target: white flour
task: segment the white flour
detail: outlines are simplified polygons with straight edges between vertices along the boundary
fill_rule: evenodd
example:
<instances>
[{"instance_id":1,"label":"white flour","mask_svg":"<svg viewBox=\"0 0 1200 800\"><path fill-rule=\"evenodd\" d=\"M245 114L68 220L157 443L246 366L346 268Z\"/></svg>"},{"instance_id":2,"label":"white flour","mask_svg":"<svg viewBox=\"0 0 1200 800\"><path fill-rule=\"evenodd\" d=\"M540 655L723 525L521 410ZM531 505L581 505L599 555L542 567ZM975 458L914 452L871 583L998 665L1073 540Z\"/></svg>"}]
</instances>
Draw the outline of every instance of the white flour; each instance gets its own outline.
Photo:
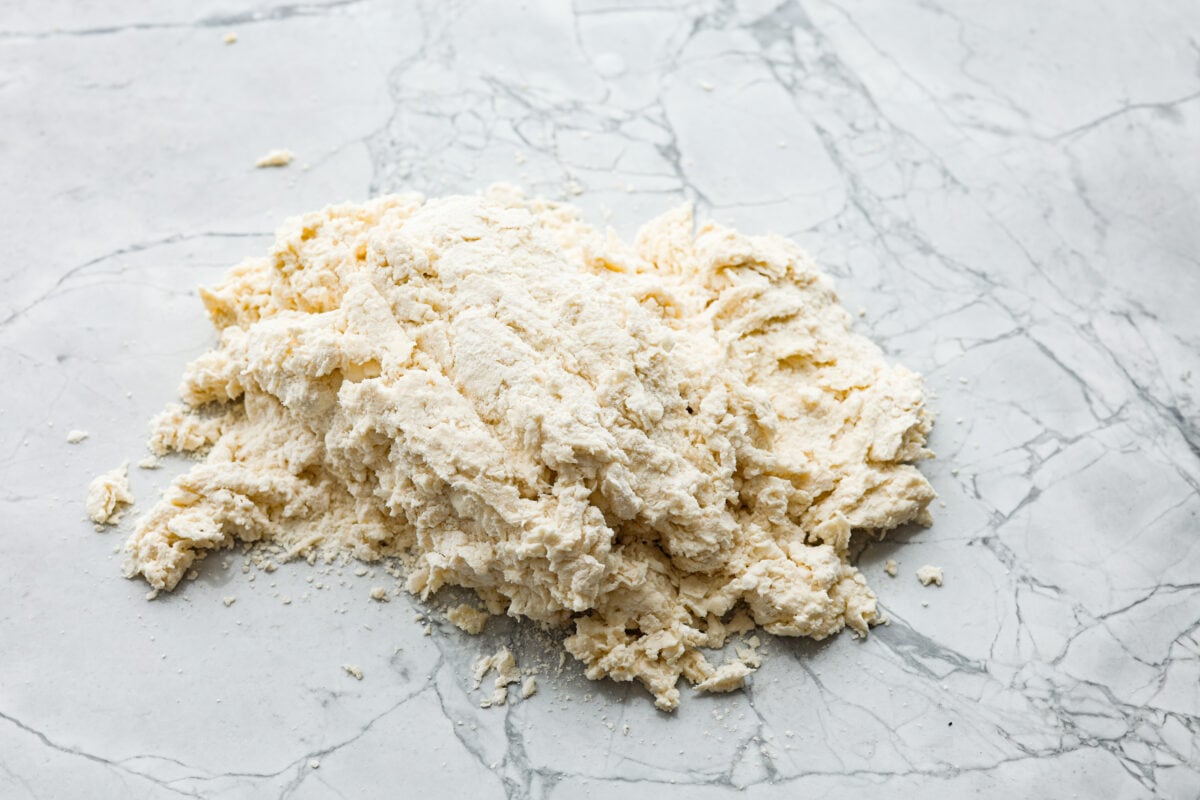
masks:
<instances>
[{"instance_id":1,"label":"white flour","mask_svg":"<svg viewBox=\"0 0 1200 800\"><path fill-rule=\"evenodd\" d=\"M848 626L862 634L879 619L874 595L848 557L851 530L882 532L909 521L927 522L932 489L910 462L923 457L930 421L918 375L886 363L876 346L855 333L828 280L796 246L778 237L750 237L708 222L696 231L686 206L649 222L630 246L581 222L574 211L496 187L482 195L430 200L409 194L331 208L286 221L269 255L245 261L202 297L220 336L219 346L189 366L182 385L183 407L171 407L154 423L153 448L207 453L140 522L127 545L126 569L159 589L172 589L200 557L242 541L273 541L293 552L347 552L368 561L394 555L406 562L408 589L424 597L449 584L474 589L489 612L575 625L564 646L596 677L641 681L665 710L678 705L678 677L715 692L738 687L752 667L744 660L715 668L699 651L755 624L775 634L826 637Z\"/></svg>"}]
</instances>

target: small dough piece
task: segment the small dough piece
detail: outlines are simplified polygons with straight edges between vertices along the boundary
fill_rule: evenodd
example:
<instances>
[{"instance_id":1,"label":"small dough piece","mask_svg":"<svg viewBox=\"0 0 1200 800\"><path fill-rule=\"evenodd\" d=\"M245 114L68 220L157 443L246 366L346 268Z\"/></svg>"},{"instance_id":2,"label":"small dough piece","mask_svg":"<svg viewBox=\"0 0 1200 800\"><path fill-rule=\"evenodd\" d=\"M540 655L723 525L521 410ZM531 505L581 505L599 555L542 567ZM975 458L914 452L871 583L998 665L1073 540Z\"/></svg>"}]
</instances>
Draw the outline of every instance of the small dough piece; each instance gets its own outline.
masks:
<instances>
[{"instance_id":1,"label":"small dough piece","mask_svg":"<svg viewBox=\"0 0 1200 800\"><path fill-rule=\"evenodd\" d=\"M363 670L357 666L349 664L344 664L342 669L350 676L359 681L363 680L364 676Z\"/></svg>"},{"instance_id":2,"label":"small dough piece","mask_svg":"<svg viewBox=\"0 0 1200 800\"><path fill-rule=\"evenodd\" d=\"M448 620L462 630L469 634L474 635L481 633L490 615L485 611L468 604L460 604L448 610L446 614Z\"/></svg>"},{"instance_id":3,"label":"small dough piece","mask_svg":"<svg viewBox=\"0 0 1200 800\"><path fill-rule=\"evenodd\" d=\"M159 460L156 456L152 455L140 460L137 465L140 469L147 470L152 470L160 468L161 465Z\"/></svg>"},{"instance_id":4,"label":"small dough piece","mask_svg":"<svg viewBox=\"0 0 1200 800\"><path fill-rule=\"evenodd\" d=\"M750 666L740 661L733 661L725 664L718 668L706 679L696 685L696 689L703 692L720 693L730 692L742 687L745 679L753 670Z\"/></svg>"},{"instance_id":5,"label":"small dough piece","mask_svg":"<svg viewBox=\"0 0 1200 800\"><path fill-rule=\"evenodd\" d=\"M273 149L258 159L255 165L258 168L284 167L291 163L294 159L294 155L289 149Z\"/></svg>"},{"instance_id":6,"label":"small dough piece","mask_svg":"<svg viewBox=\"0 0 1200 800\"><path fill-rule=\"evenodd\" d=\"M884 566L884 572L891 577L896 577L898 573L898 563L893 559L888 559Z\"/></svg>"},{"instance_id":7,"label":"small dough piece","mask_svg":"<svg viewBox=\"0 0 1200 800\"><path fill-rule=\"evenodd\" d=\"M223 35L223 42L227 45L235 44L238 40L238 33L230 31Z\"/></svg>"},{"instance_id":8,"label":"small dough piece","mask_svg":"<svg viewBox=\"0 0 1200 800\"><path fill-rule=\"evenodd\" d=\"M378 602L389 602L390 598L386 588L381 586L375 586L370 591L370 598Z\"/></svg>"},{"instance_id":9,"label":"small dough piece","mask_svg":"<svg viewBox=\"0 0 1200 800\"><path fill-rule=\"evenodd\" d=\"M756 645L751 644L749 646L735 645L734 650L739 660L750 669L757 669L762 664L762 656L758 651Z\"/></svg>"},{"instance_id":10,"label":"small dough piece","mask_svg":"<svg viewBox=\"0 0 1200 800\"><path fill-rule=\"evenodd\" d=\"M529 676L524 681L520 692L522 699L528 699L534 695L538 689L538 684L535 676Z\"/></svg>"},{"instance_id":11,"label":"small dough piece","mask_svg":"<svg viewBox=\"0 0 1200 800\"><path fill-rule=\"evenodd\" d=\"M207 450L221 435L222 418L205 418L198 415L188 413L188 409L178 404L171 404L162 412L152 419L150 424L151 434L147 444L154 455L160 457L171 452L195 453Z\"/></svg>"},{"instance_id":12,"label":"small dough piece","mask_svg":"<svg viewBox=\"0 0 1200 800\"><path fill-rule=\"evenodd\" d=\"M66 441L71 444L76 444L81 442L88 438L89 434L87 431L77 429L73 429L67 434Z\"/></svg>"},{"instance_id":13,"label":"small dough piece","mask_svg":"<svg viewBox=\"0 0 1200 800\"><path fill-rule=\"evenodd\" d=\"M86 507L90 519L99 526L116 524L119 520L124 507L135 502L128 483L128 462L93 479L88 488Z\"/></svg>"},{"instance_id":14,"label":"small dough piece","mask_svg":"<svg viewBox=\"0 0 1200 800\"><path fill-rule=\"evenodd\" d=\"M932 565L924 565L917 570L916 574L918 579L924 587L935 583L939 587L943 585L943 572L942 568Z\"/></svg>"},{"instance_id":15,"label":"small dough piece","mask_svg":"<svg viewBox=\"0 0 1200 800\"><path fill-rule=\"evenodd\" d=\"M490 672L495 671L494 690L491 697L481 702L480 706L484 708L505 704L508 696L508 685L520 682L521 677L513 655L507 648L503 648L490 656L484 656L476 661L474 673L474 687L478 689L483 679Z\"/></svg>"}]
</instances>

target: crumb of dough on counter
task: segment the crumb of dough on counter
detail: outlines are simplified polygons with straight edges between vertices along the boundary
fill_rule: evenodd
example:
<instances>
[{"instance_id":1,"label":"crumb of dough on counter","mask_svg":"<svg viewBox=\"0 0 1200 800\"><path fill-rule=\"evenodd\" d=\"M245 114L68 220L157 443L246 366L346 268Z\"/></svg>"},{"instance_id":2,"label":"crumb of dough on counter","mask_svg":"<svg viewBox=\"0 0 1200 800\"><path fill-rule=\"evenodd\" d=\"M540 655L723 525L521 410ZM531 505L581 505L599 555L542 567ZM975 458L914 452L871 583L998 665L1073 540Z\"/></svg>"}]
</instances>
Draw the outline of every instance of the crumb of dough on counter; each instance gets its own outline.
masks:
<instances>
[{"instance_id":1,"label":"crumb of dough on counter","mask_svg":"<svg viewBox=\"0 0 1200 800\"><path fill-rule=\"evenodd\" d=\"M294 155L289 149L273 149L257 160L255 167L260 168L284 167L291 163L294 159Z\"/></svg>"},{"instance_id":2,"label":"crumb of dough on counter","mask_svg":"<svg viewBox=\"0 0 1200 800\"><path fill-rule=\"evenodd\" d=\"M479 705L484 708L506 704L508 694L508 686L522 680L514 657L509 649L505 647L490 656L482 656L476 661L474 671L474 688L478 689L486 676L493 671L497 674L494 681L494 690L492 696L482 701Z\"/></svg>"},{"instance_id":3,"label":"crumb of dough on counter","mask_svg":"<svg viewBox=\"0 0 1200 800\"><path fill-rule=\"evenodd\" d=\"M486 611L464 603L451 608L446 613L447 619L457 627L469 634L476 635L481 632L490 616Z\"/></svg>"},{"instance_id":4,"label":"crumb of dough on counter","mask_svg":"<svg viewBox=\"0 0 1200 800\"><path fill-rule=\"evenodd\" d=\"M238 40L238 33L230 31L224 34L222 38L223 42L228 45L235 44Z\"/></svg>"},{"instance_id":5,"label":"crumb of dough on counter","mask_svg":"<svg viewBox=\"0 0 1200 800\"><path fill-rule=\"evenodd\" d=\"M523 682L520 694L523 699L527 699L533 696L538 690L538 685L536 677L530 676Z\"/></svg>"},{"instance_id":6,"label":"crumb of dough on counter","mask_svg":"<svg viewBox=\"0 0 1200 800\"><path fill-rule=\"evenodd\" d=\"M696 684L696 689L702 692L721 693L733 691L743 686L745 677L754 671L750 666L740 661L735 661L724 664L713 671L711 675L702 681Z\"/></svg>"},{"instance_id":7,"label":"crumb of dough on counter","mask_svg":"<svg viewBox=\"0 0 1200 800\"><path fill-rule=\"evenodd\" d=\"M236 597L232 596L226 596L222 598L223 604L227 607L232 606L236 601Z\"/></svg>"},{"instance_id":8,"label":"crumb of dough on counter","mask_svg":"<svg viewBox=\"0 0 1200 800\"><path fill-rule=\"evenodd\" d=\"M152 470L160 468L161 464L158 458L152 455L151 455L139 461L137 465L139 469L148 470Z\"/></svg>"},{"instance_id":9,"label":"crumb of dough on counter","mask_svg":"<svg viewBox=\"0 0 1200 800\"><path fill-rule=\"evenodd\" d=\"M888 559L884 566L884 572L891 577L895 577L898 573L898 563L893 559Z\"/></svg>"},{"instance_id":10,"label":"crumb of dough on counter","mask_svg":"<svg viewBox=\"0 0 1200 800\"><path fill-rule=\"evenodd\" d=\"M357 666L349 664L344 664L342 669L350 676L359 681L363 680L364 674L361 668Z\"/></svg>"},{"instance_id":11,"label":"crumb of dough on counter","mask_svg":"<svg viewBox=\"0 0 1200 800\"><path fill-rule=\"evenodd\" d=\"M116 524L119 520L124 508L134 502L134 497L131 492L128 482L128 464L126 463L93 479L88 488L86 503L86 509L90 519L99 527Z\"/></svg>"},{"instance_id":12,"label":"crumb of dough on counter","mask_svg":"<svg viewBox=\"0 0 1200 800\"><path fill-rule=\"evenodd\" d=\"M917 570L916 574L918 579L924 587L934 584L940 587L943 585L943 569L933 565L924 565Z\"/></svg>"},{"instance_id":13,"label":"crumb of dough on counter","mask_svg":"<svg viewBox=\"0 0 1200 800\"><path fill-rule=\"evenodd\" d=\"M77 429L73 429L67 434L66 441L71 444L76 444L81 442L88 438L89 434L87 431Z\"/></svg>"},{"instance_id":14,"label":"crumb of dough on counter","mask_svg":"<svg viewBox=\"0 0 1200 800\"><path fill-rule=\"evenodd\" d=\"M387 589L381 586L375 586L370 591L370 595L371 599L380 602L389 602L390 600Z\"/></svg>"}]
</instances>

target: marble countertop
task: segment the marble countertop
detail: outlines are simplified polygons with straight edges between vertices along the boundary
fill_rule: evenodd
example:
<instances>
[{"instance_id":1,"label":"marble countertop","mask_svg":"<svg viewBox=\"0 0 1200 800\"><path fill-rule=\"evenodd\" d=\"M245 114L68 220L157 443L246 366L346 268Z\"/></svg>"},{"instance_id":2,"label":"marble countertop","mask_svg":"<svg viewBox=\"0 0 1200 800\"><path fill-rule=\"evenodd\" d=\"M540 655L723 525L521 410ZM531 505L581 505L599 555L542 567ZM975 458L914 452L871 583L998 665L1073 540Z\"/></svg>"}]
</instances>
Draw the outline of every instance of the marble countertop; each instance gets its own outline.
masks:
<instances>
[{"instance_id":1,"label":"marble countertop","mask_svg":"<svg viewBox=\"0 0 1200 800\"><path fill-rule=\"evenodd\" d=\"M244 0L62 3L16 0L0 7L0 369L0 798L490 797L535 798L900 797L1198 797L1200 778L1200 5L1189 3L757 0L675 3L390 3L374 0L274 5ZM844 301L891 357L926 374L939 417L926 470L940 495L934 526L870 548L860 563L893 621L864 640L768 641L766 662L741 694L686 697L675 715L658 713L640 687L587 681L573 662L557 671L556 642L529 626L497 619L480 639L466 636L437 616L427 637L413 597L375 604L351 568L317 592L304 562L250 583L235 559L212 558L187 588L148 604L145 584L121 579L117 551L129 526L97 534L83 516L84 487L95 473L142 457L146 420L172 397L184 364L214 341L194 288L268 245L273 226L287 214L394 190L469 192L499 179L575 203L624 232L686 197L707 217L795 237L835 276ZM472 660L504 643L525 663L550 662L534 698L484 710L468 679ZM131 475L145 505L177 467ZM277 146L297 153L291 167L256 171L254 160ZM926 562L945 567L943 588L921 588L913 571ZM65 443L73 428L91 432L81 445ZM887 558L901 562L898 578L882 574Z\"/></svg>"}]
</instances>

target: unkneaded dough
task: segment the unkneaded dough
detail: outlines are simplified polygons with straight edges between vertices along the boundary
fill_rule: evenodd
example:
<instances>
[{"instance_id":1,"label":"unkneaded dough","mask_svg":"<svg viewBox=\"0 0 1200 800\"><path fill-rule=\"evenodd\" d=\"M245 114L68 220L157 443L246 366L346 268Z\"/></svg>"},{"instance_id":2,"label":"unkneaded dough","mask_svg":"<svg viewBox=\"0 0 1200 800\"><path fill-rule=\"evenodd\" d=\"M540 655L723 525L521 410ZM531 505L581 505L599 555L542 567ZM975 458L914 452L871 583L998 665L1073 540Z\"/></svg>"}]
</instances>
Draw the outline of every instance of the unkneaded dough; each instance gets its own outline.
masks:
<instances>
[{"instance_id":1,"label":"unkneaded dough","mask_svg":"<svg viewBox=\"0 0 1200 800\"><path fill-rule=\"evenodd\" d=\"M86 501L86 509L90 519L98 526L111 525L118 522L125 506L134 503L134 497L128 484L128 463L95 477L89 484Z\"/></svg>"},{"instance_id":2,"label":"unkneaded dough","mask_svg":"<svg viewBox=\"0 0 1200 800\"><path fill-rule=\"evenodd\" d=\"M505 704L508 698L508 685L521 681L521 676L513 655L507 648L503 648L492 656L482 656L475 662L474 688L478 689L484 677L491 671L495 670L494 690L492 696L482 701L480 705L485 708Z\"/></svg>"},{"instance_id":3,"label":"unkneaded dough","mask_svg":"<svg viewBox=\"0 0 1200 800\"><path fill-rule=\"evenodd\" d=\"M641 681L665 710L679 704L678 678L717 692L742 682L742 667L714 668L699 649L721 646L739 615L775 634L824 638L848 626L862 635L880 619L874 594L850 560L852 530L879 534L907 522L928 523L932 488L911 462L923 458L931 421L918 374L887 364L878 348L855 332L827 277L796 245L777 236L747 236L708 221L696 228L687 205L652 220L630 244L584 223L573 208L526 197L503 185L481 194L432 200L410 194L327 208L286 221L268 255L243 262L201 296L220 335L218 346L189 365L181 388L183 403L155 420L151 449L207 452L202 461L174 482L127 543L126 571L171 590L200 557L239 542L273 541L290 551L344 552L368 561L394 555L406 564L408 589L424 598L450 584L474 589L490 612L574 626L565 648L587 666L588 677Z\"/></svg>"}]
</instances>

